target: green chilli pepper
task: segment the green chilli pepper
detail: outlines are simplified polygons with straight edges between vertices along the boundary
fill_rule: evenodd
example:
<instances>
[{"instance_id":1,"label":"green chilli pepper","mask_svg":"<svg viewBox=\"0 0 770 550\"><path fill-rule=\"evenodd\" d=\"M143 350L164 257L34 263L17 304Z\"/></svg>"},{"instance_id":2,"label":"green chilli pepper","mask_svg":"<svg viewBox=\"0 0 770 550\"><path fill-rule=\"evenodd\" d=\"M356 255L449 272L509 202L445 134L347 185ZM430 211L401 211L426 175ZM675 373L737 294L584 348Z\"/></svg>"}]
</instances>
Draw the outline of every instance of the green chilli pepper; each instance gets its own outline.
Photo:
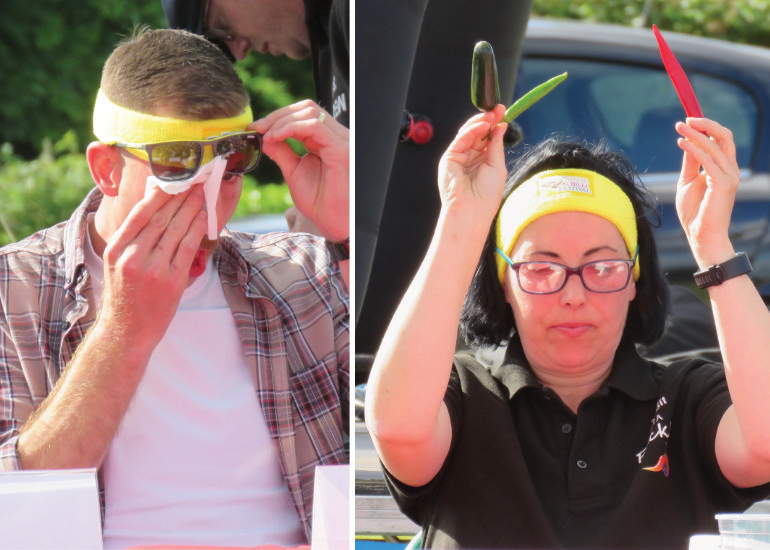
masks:
<instances>
[{"instance_id":1,"label":"green chilli pepper","mask_svg":"<svg viewBox=\"0 0 770 550\"><path fill-rule=\"evenodd\" d=\"M506 111L504 116L501 122L511 122L519 115L538 101L552 90L568 76L566 72L552 78L545 82L537 86L520 98L510 107Z\"/></svg>"},{"instance_id":2,"label":"green chilli pepper","mask_svg":"<svg viewBox=\"0 0 770 550\"><path fill-rule=\"evenodd\" d=\"M491 44L485 41L480 41L475 45L472 60L471 91L471 99L474 106L479 110L483 112L492 110L500 101L500 94L495 57Z\"/></svg>"}]
</instances>

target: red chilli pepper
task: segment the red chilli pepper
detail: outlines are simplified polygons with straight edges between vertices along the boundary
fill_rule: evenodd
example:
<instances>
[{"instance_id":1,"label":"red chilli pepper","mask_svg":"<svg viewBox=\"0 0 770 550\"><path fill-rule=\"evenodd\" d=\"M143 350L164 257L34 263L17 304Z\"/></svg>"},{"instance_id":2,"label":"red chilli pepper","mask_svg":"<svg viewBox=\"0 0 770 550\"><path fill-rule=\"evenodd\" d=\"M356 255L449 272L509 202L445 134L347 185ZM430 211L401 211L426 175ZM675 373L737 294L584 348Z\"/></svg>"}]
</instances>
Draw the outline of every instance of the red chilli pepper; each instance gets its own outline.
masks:
<instances>
[{"instance_id":1,"label":"red chilli pepper","mask_svg":"<svg viewBox=\"0 0 770 550\"><path fill-rule=\"evenodd\" d=\"M691 85L684 71L671 50L663 38L656 25L652 25L652 30L657 40L662 60L665 68L672 82L680 100L688 117L702 118L703 114Z\"/></svg>"}]
</instances>

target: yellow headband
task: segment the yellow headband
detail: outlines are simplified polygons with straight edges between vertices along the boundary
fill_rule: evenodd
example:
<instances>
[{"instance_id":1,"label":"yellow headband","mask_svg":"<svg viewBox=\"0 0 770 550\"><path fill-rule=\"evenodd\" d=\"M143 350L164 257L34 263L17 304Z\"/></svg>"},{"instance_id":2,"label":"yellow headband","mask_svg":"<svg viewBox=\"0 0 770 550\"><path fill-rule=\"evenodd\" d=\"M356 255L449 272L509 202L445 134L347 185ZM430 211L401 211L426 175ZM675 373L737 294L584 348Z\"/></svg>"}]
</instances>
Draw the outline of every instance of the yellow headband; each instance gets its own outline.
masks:
<instances>
[{"instance_id":1,"label":"yellow headband","mask_svg":"<svg viewBox=\"0 0 770 550\"><path fill-rule=\"evenodd\" d=\"M94 108L93 127L94 133L98 140L109 145L117 143L145 144L179 140L191 140L200 141L220 136L224 133L243 131L253 120L251 108L247 106L243 113L235 117L219 119L195 121L155 116L134 111L120 106L109 100L103 92L99 90Z\"/></svg>"},{"instance_id":2,"label":"yellow headband","mask_svg":"<svg viewBox=\"0 0 770 550\"><path fill-rule=\"evenodd\" d=\"M507 197L500 210L496 224L496 245L509 256L521 232L531 223L537 219L548 214L567 211L577 211L591 213L606 219L614 224L622 236L632 259L637 249L637 235L636 216L630 199L616 184L607 178L593 171L581 169L558 169L538 173L520 185ZM499 279L502 285L507 263L500 255L495 254ZM640 273L638 256L634 268L634 279L638 280Z\"/></svg>"}]
</instances>

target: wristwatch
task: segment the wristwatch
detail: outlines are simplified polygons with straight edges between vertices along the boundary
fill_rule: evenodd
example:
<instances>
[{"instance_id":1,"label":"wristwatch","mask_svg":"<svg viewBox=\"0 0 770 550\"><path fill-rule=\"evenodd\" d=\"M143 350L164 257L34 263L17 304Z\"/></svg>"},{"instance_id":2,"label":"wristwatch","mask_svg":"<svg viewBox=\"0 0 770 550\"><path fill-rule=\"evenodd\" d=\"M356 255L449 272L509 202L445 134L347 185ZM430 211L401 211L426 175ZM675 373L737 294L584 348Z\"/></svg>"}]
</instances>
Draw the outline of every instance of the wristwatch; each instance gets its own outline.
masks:
<instances>
[{"instance_id":1,"label":"wristwatch","mask_svg":"<svg viewBox=\"0 0 770 550\"><path fill-rule=\"evenodd\" d=\"M711 266L703 270L694 273L694 278L697 286L701 289L719 285L728 280L750 272L752 268L749 258L745 252L739 252L732 258L723 263Z\"/></svg>"}]
</instances>

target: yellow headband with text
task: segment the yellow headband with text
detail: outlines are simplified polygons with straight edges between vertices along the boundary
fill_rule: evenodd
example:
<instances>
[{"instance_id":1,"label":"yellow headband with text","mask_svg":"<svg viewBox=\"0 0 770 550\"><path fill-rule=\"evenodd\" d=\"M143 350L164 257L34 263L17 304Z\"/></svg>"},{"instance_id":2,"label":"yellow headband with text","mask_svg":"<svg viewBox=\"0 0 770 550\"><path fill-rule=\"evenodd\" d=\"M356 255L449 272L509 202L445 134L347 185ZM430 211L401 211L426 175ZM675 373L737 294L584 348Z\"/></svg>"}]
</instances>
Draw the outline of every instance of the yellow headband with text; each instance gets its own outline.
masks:
<instances>
[{"instance_id":1,"label":"yellow headband with text","mask_svg":"<svg viewBox=\"0 0 770 550\"><path fill-rule=\"evenodd\" d=\"M537 219L548 214L567 211L577 211L591 213L606 219L614 224L624 239L629 255L633 258L637 248L637 231L636 216L630 199L614 182L602 175L592 171L583 169L558 169L538 173L520 185L506 198L499 212L496 224L496 246L510 257L513 248L522 231L531 223ZM503 258L495 254L499 279L502 285L507 264ZM640 273L638 256L634 268L634 279L638 280Z\"/></svg>"},{"instance_id":2,"label":"yellow headband with text","mask_svg":"<svg viewBox=\"0 0 770 550\"><path fill-rule=\"evenodd\" d=\"M220 136L224 133L244 131L253 120L252 112L249 105L240 115L228 118L207 120L185 120L151 115L138 112L122 107L109 100L103 92L99 90L94 108L93 125L94 134L101 142L111 145L116 143L143 144L190 140L200 141Z\"/></svg>"}]
</instances>

